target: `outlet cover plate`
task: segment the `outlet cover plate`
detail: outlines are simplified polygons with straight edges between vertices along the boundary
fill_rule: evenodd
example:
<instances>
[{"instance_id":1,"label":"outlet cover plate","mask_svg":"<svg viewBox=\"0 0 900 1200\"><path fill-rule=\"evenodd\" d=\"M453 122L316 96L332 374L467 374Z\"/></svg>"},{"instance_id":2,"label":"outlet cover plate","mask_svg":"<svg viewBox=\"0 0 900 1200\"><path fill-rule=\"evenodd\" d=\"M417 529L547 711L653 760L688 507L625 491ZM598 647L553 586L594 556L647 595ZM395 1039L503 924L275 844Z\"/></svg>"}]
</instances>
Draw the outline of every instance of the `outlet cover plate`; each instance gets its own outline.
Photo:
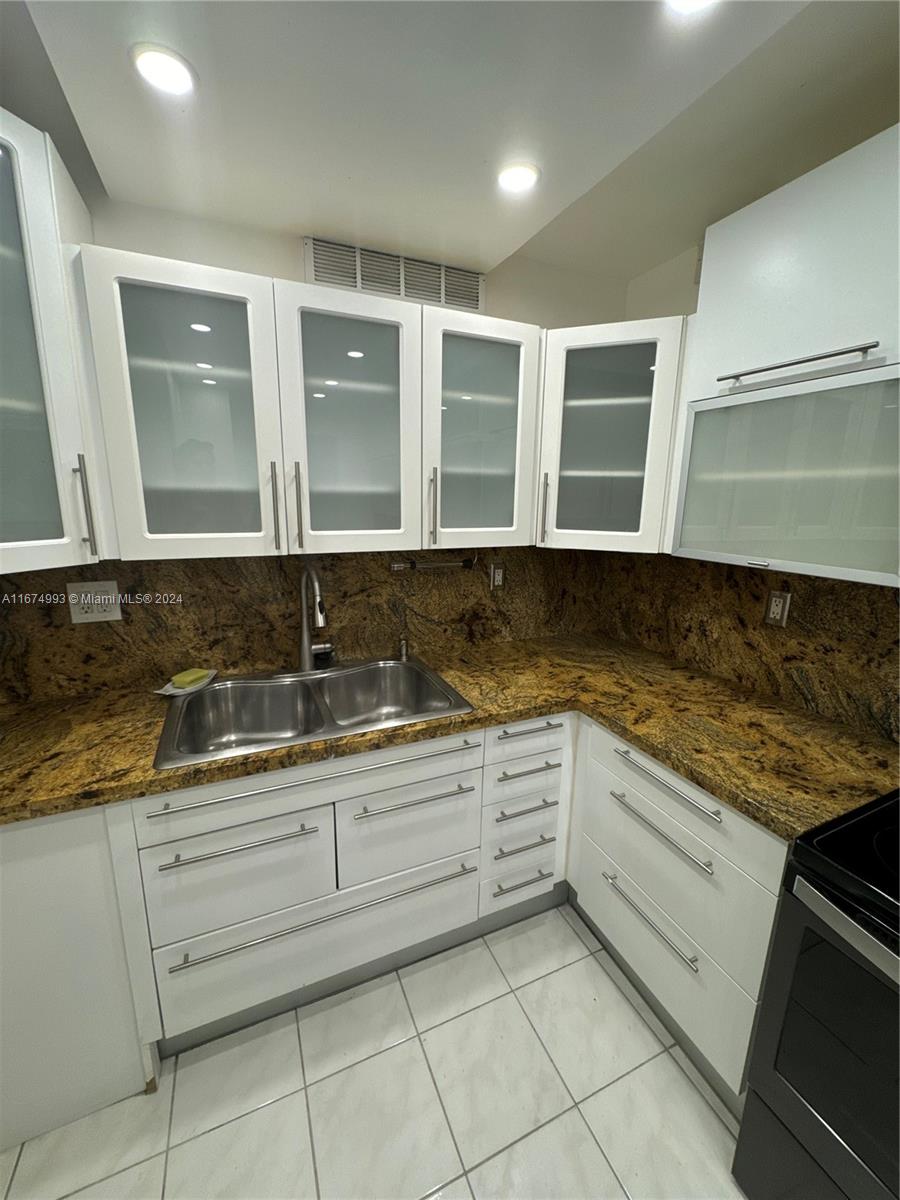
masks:
<instances>
[{"instance_id":1,"label":"outlet cover plate","mask_svg":"<svg viewBox=\"0 0 900 1200\"><path fill-rule=\"evenodd\" d=\"M121 620L121 611L117 581L96 581L92 580L66 584L72 624Z\"/></svg>"},{"instance_id":2,"label":"outlet cover plate","mask_svg":"<svg viewBox=\"0 0 900 1200\"><path fill-rule=\"evenodd\" d=\"M765 619L765 623L779 627L785 627L787 623L791 597L791 592L777 591L769 591Z\"/></svg>"}]
</instances>

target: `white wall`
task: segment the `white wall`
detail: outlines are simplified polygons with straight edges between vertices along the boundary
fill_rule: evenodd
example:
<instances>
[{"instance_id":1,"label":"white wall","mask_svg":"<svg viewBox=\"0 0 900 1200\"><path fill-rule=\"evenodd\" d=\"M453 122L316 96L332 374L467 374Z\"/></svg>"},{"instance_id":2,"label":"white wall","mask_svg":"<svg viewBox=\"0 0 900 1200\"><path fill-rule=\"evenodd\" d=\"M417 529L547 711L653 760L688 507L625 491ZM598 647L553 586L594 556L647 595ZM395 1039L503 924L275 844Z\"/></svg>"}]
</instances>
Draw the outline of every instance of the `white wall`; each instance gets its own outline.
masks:
<instances>
[{"instance_id":1,"label":"white wall","mask_svg":"<svg viewBox=\"0 0 900 1200\"><path fill-rule=\"evenodd\" d=\"M493 316L537 324L549 328L599 323L624 319L626 282L552 266L517 253L508 258L485 276L485 311Z\"/></svg>"},{"instance_id":2,"label":"white wall","mask_svg":"<svg viewBox=\"0 0 900 1200\"><path fill-rule=\"evenodd\" d=\"M627 286L625 302L625 319L644 319L695 313L697 306L699 283L697 276L697 266L699 247L694 246L673 258L630 280Z\"/></svg>"}]
</instances>

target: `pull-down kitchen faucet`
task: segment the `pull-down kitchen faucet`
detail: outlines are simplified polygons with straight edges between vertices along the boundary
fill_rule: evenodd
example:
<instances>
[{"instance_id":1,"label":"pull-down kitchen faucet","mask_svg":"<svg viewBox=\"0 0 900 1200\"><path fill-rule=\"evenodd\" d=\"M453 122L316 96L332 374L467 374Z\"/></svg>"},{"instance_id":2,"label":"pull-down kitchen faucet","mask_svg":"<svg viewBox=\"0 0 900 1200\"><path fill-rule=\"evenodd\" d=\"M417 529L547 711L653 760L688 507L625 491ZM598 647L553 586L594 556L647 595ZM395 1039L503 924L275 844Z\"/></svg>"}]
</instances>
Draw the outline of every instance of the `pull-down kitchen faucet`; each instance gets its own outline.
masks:
<instances>
[{"instance_id":1,"label":"pull-down kitchen faucet","mask_svg":"<svg viewBox=\"0 0 900 1200\"><path fill-rule=\"evenodd\" d=\"M313 618L316 629L323 628L327 622L326 610L322 596L321 585L317 572L313 566L309 565L304 568L301 583L301 628L300 651L300 671L310 671L314 669L314 654L331 648L329 643L312 644L310 628L308 586L312 582L313 592Z\"/></svg>"}]
</instances>

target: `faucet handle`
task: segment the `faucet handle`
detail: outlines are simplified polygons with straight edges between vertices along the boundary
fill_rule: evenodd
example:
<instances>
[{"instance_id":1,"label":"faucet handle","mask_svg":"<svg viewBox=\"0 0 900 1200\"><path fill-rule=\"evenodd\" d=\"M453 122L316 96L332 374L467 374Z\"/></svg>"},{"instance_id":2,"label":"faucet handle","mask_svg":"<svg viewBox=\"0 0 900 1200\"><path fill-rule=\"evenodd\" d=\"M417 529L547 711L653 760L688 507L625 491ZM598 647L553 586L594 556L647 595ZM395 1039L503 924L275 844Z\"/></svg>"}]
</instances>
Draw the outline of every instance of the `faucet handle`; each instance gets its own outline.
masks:
<instances>
[{"instance_id":1,"label":"faucet handle","mask_svg":"<svg viewBox=\"0 0 900 1200\"><path fill-rule=\"evenodd\" d=\"M401 636L399 643L399 656L401 661L405 662L408 658L408 640L406 636Z\"/></svg>"}]
</instances>

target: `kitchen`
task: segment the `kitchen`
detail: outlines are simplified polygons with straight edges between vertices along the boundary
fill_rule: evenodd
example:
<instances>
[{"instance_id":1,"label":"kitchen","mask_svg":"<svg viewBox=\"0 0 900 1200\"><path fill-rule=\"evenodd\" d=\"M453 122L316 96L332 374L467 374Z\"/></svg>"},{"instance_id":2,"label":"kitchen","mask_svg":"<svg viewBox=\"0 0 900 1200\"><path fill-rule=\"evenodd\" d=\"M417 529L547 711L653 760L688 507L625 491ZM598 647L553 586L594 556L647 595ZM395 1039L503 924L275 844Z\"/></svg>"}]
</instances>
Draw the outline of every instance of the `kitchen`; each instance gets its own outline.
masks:
<instances>
[{"instance_id":1,"label":"kitchen","mask_svg":"<svg viewBox=\"0 0 900 1200\"><path fill-rule=\"evenodd\" d=\"M898 284L898 6L887 2L305 3L4 2L0 11L0 1189L3 1200L109 1197L582 1197L884 1200L897 1196Z\"/></svg>"}]
</instances>

